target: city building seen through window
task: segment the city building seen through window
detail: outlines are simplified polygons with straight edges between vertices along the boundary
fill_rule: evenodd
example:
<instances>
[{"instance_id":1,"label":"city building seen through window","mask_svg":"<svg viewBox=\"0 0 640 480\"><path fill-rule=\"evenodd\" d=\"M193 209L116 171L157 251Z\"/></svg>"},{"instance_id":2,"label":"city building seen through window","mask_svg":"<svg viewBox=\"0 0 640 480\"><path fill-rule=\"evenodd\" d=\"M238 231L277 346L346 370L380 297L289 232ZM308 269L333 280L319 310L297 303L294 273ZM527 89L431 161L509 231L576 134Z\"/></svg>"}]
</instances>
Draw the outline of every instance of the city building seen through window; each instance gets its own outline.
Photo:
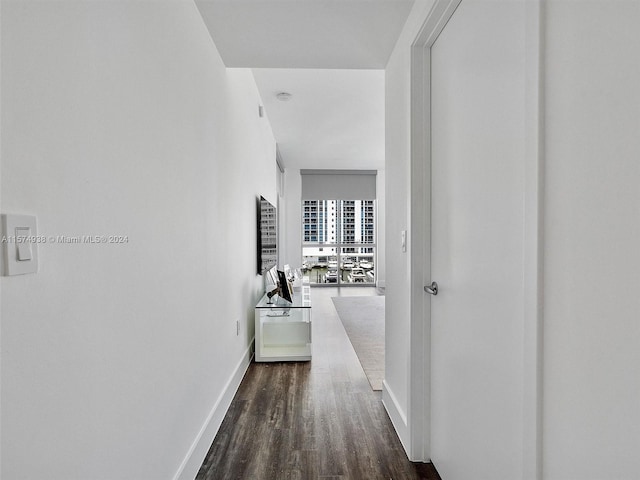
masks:
<instances>
[{"instance_id":1,"label":"city building seen through window","mask_svg":"<svg viewBox=\"0 0 640 480\"><path fill-rule=\"evenodd\" d=\"M302 205L303 270L312 284L375 284L375 258L376 221L374 200L303 200Z\"/></svg>"}]
</instances>

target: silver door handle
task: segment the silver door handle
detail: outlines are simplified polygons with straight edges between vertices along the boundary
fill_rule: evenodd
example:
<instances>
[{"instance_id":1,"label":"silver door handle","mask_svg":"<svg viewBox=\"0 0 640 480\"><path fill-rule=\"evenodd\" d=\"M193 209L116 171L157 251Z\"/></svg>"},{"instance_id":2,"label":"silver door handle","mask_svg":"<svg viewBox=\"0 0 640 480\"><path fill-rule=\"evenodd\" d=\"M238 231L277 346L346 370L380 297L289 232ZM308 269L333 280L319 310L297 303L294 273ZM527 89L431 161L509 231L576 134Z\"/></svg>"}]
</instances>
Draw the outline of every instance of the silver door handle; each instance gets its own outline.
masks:
<instances>
[{"instance_id":1,"label":"silver door handle","mask_svg":"<svg viewBox=\"0 0 640 480\"><path fill-rule=\"evenodd\" d=\"M424 291L435 296L436 295L438 294L438 285L434 280L430 286L424 286Z\"/></svg>"}]
</instances>

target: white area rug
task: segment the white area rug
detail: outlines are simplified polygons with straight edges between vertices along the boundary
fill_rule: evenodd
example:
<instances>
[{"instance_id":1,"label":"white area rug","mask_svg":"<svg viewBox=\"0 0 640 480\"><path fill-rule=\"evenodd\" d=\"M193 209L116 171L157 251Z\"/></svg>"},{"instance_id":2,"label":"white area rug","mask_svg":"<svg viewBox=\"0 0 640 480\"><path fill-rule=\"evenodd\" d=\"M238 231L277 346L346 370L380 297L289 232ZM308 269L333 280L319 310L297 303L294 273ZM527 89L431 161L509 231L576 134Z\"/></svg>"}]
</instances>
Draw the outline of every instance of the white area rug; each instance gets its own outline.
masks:
<instances>
[{"instance_id":1,"label":"white area rug","mask_svg":"<svg viewBox=\"0 0 640 480\"><path fill-rule=\"evenodd\" d=\"M384 378L384 347L385 327L384 323L385 311L385 296L354 296L352 297L332 297L335 307L373 390L382 390L382 382Z\"/></svg>"}]
</instances>

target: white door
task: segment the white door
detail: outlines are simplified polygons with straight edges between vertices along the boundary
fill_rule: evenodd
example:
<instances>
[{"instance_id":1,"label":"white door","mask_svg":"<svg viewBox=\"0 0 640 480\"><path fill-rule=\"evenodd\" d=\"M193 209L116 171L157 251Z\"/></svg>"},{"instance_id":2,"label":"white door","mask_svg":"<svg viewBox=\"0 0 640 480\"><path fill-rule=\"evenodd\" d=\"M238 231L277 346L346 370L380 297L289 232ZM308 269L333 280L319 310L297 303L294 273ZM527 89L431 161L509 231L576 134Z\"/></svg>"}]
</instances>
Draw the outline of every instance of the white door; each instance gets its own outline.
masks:
<instances>
[{"instance_id":1,"label":"white door","mask_svg":"<svg viewBox=\"0 0 640 480\"><path fill-rule=\"evenodd\" d=\"M431 438L432 460L444 480L515 480L522 477L523 401L523 303L524 91L524 13L522 3L514 1L463 0L431 50L432 151L432 214L431 247L432 277L439 285L439 292L431 300L432 369Z\"/></svg>"}]
</instances>

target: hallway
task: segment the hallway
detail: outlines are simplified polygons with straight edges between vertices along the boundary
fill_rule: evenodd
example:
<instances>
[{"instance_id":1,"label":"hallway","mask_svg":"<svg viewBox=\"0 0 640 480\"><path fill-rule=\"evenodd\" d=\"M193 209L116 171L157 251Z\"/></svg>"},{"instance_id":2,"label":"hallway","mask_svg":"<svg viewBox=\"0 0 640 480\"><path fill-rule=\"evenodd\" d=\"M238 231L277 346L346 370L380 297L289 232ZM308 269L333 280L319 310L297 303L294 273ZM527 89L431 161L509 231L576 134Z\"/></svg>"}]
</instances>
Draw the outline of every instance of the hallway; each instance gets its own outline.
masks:
<instances>
[{"instance_id":1,"label":"hallway","mask_svg":"<svg viewBox=\"0 0 640 480\"><path fill-rule=\"evenodd\" d=\"M375 287L355 288L312 288L313 314L313 361L306 363L252 363L248 370L198 475L198 480L237 479L281 480L286 479L421 479L434 480L440 478L431 465L409 462L381 402L380 393L372 390L331 301L331 296L376 295Z\"/></svg>"}]
</instances>

